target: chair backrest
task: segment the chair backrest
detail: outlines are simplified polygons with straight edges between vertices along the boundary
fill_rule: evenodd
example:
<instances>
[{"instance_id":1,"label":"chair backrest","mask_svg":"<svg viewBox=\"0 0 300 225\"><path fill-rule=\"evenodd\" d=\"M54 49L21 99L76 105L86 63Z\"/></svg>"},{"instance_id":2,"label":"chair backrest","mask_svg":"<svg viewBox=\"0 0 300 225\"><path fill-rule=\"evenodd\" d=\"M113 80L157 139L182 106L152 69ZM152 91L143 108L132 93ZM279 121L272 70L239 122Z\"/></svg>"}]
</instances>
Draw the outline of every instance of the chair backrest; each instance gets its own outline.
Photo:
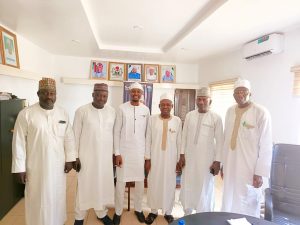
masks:
<instances>
[{"instance_id":1,"label":"chair backrest","mask_svg":"<svg viewBox=\"0 0 300 225\"><path fill-rule=\"evenodd\" d=\"M300 175L299 177L300 169L300 145L280 144L274 145L271 172L271 193L273 200L273 207L278 210L296 215L299 215L300 211Z\"/></svg>"}]
</instances>

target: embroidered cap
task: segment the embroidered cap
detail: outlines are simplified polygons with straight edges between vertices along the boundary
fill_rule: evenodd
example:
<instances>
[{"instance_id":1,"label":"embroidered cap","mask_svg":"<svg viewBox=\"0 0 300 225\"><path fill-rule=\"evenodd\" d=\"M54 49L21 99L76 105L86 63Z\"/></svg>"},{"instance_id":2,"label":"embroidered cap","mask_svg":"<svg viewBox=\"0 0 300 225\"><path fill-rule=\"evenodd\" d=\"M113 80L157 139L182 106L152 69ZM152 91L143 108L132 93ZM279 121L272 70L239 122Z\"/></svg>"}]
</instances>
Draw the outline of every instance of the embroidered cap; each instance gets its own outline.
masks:
<instances>
[{"instance_id":1,"label":"embroidered cap","mask_svg":"<svg viewBox=\"0 0 300 225\"><path fill-rule=\"evenodd\" d=\"M196 91L196 96L199 97L211 97L210 88L206 87L203 87L199 89Z\"/></svg>"},{"instance_id":2,"label":"embroidered cap","mask_svg":"<svg viewBox=\"0 0 300 225\"><path fill-rule=\"evenodd\" d=\"M108 91L108 85L104 83L98 83L94 84L94 91Z\"/></svg>"},{"instance_id":3,"label":"embroidered cap","mask_svg":"<svg viewBox=\"0 0 300 225\"><path fill-rule=\"evenodd\" d=\"M173 95L166 93L162 94L160 97L160 101L166 99L171 101L172 103L173 101Z\"/></svg>"},{"instance_id":4,"label":"embroidered cap","mask_svg":"<svg viewBox=\"0 0 300 225\"><path fill-rule=\"evenodd\" d=\"M39 90L46 89L56 90L56 83L54 79L50 78L41 78L43 79L39 81Z\"/></svg>"},{"instance_id":5,"label":"embroidered cap","mask_svg":"<svg viewBox=\"0 0 300 225\"><path fill-rule=\"evenodd\" d=\"M135 89L139 89L143 91L143 88L141 84L137 82L136 82L132 84L131 84L129 88L129 90Z\"/></svg>"},{"instance_id":6,"label":"embroidered cap","mask_svg":"<svg viewBox=\"0 0 300 225\"><path fill-rule=\"evenodd\" d=\"M235 89L239 87L243 87L247 88L250 92L251 89L251 86L249 81L245 79L240 78L235 82L234 86L234 90Z\"/></svg>"}]
</instances>

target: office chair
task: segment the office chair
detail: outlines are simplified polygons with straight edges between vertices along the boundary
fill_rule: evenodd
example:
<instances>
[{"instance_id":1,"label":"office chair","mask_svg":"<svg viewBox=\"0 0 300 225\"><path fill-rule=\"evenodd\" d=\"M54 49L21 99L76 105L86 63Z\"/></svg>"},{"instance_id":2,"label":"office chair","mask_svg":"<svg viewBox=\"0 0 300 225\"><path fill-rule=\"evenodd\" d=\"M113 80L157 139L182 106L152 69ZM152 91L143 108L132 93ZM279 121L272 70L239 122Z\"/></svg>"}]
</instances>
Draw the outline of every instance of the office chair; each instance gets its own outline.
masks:
<instances>
[{"instance_id":1,"label":"office chair","mask_svg":"<svg viewBox=\"0 0 300 225\"><path fill-rule=\"evenodd\" d=\"M300 168L300 145L282 144L276 144L273 149L273 153L271 171L270 184L270 188L266 189L265 204L265 219L274 222L274 223L288 225L286 224L293 225L300 224L300 180L299 176Z\"/></svg>"}]
</instances>

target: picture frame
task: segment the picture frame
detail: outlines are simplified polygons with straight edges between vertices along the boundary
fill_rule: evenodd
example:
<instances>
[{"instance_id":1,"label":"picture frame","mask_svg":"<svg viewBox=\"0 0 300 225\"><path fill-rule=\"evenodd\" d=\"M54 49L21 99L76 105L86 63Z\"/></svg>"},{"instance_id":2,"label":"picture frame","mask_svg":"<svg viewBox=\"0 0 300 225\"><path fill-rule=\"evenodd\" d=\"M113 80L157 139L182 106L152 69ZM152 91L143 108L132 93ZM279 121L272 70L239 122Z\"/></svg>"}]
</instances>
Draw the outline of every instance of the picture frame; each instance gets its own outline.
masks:
<instances>
[{"instance_id":1,"label":"picture frame","mask_svg":"<svg viewBox=\"0 0 300 225\"><path fill-rule=\"evenodd\" d=\"M0 43L1 55L2 63L5 65L14 67L19 68L20 68L18 51L16 35L2 27L0 27L0 35L1 41L0 39L1 45Z\"/></svg>"},{"instance_id":2,"label":"picture frame","mask_svg":"<svg viewBox=\"0 0 300 225\"><path fill-rule=\"evenodd\" d=\"M142 70L143 65L141 64L127 64L127 72L126 77L127 81L131 81L140 82L142 81Z\"/></svg>"},{"instance_id":3,"label":"picture frame","mask_svg":"<svg viewBox=\"0 0 300 225\"><path fill-rule=\"evenodd\" d=\"M159 65L157 64L145 64L144 66L144 70L143 81L146 82L156 83L159 82Z\"/></svg>"},{"instance_id":4,"label":"picture frame","mask_svg":"<svg viewBox=\"0 0 300 225\"><path fill-rule=\"evenodd\" d=\"M108 78L108 72L107 67L108 63L105 61L93 60L91 61L90 70L90 79L96 79L107 80Z\"/></svg>"},{"instance_id":5,"label":"picture frame","mask_svg":"<svg viewBox=\"0 0 300 225\"><path fill-rule=\"evenodd\" d=\"M160 82L163 83L175 83L176 81L176 66L174 65L161 65L160 68Z\"/></svg>"},{"instance_id":6,"label":"picture frame","mask_svg":"<svg viewBox=\"0 0 300 225\"><path fill-rule=\"evenodd\" d=\"M109 62L109 69L108 73L109 77L109 80L114 81L124 81L125 77L126 71L125 63L117 62Z\"/></svg>"}]
</instances>

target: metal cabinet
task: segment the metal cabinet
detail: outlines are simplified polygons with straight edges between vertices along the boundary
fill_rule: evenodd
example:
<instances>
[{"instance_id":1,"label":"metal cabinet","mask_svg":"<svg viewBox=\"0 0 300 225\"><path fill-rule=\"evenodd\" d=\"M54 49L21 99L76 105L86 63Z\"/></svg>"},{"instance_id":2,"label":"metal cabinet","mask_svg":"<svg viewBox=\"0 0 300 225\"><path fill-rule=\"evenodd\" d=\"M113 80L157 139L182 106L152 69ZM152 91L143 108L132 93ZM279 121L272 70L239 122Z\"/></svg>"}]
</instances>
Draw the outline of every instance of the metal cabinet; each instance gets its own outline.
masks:
<instances>
[{"instance_id":1,"label":"metal cabinet","mask_svg":"<svg viewBox=\"0 0 300 225\"><path fill-rule=\"evenodd\" d=\"M13 130L16 118L20 110L24 109L24 100L18 99L11 100L4 100L0 101L0 221L4 216L24 195L24 185L16 183L13 176L11 172L12 156L12 142Z\"/></svg>"}]
</instances>

